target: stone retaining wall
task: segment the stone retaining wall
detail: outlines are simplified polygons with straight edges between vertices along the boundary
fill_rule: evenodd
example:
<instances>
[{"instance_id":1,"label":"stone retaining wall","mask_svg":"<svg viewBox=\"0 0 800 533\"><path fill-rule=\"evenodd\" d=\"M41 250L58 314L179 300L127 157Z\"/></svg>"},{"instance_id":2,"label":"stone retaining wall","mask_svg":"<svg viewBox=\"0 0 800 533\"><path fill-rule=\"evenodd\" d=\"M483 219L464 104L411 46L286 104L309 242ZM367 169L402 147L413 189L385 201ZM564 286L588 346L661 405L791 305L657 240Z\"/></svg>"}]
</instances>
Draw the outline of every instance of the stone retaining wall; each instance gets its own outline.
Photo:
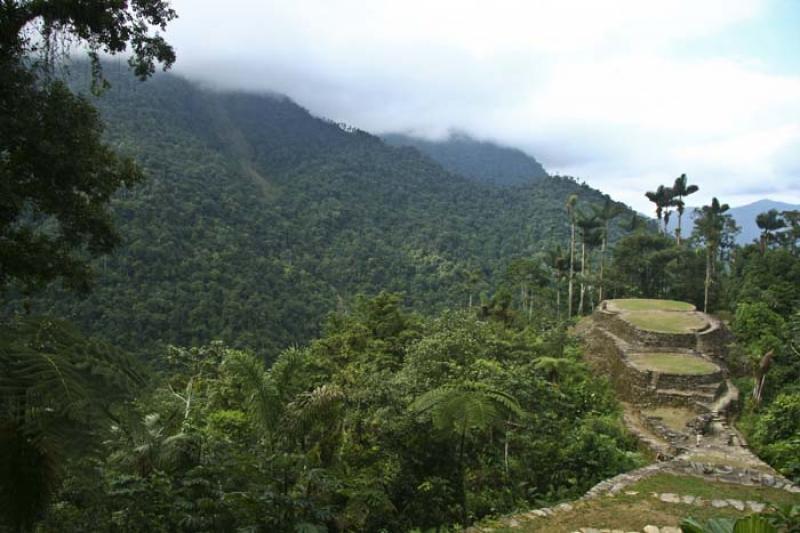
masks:
<instances>
[{"instance_id":1,"label":"stone retaining wall","mask_svg":"<svg viewBox=\"0 0 800 533\"><path fill-rule=\"evenodd\" d=\"M618 395L626 401L637 403L650 403L653 399L653 393L650 389L651 374L647 372L641 372L630 365L624 355L624 349L618 345L617 340L608 333L598 328L592 333L592 343L596 357L593 362L599 371L608 375Z\"/></svg>"},{"instance_id":2,"label":"stone retaining wall","mask_svg":"<svg viewBox=\"0 0 800 533\"><path fill-rule=\"evenodd\" d=\"M618 313L601 309L597 309L593 316L594 320L603 327L617 336L632 344L648 346L652 348L677 348L694 349L697 345L697 335L693 333L666 333L642 330L627 321Z\"/></svg>"},{"instance_id":3,"label":"stone retaining wall","mask_svg":"<svg viewBox=\"0 0 800 533\"><path fill-rule=\"evenodd\" d=\"M721 322L715 319L711 319L711 326L705 330L697 334L697 350L723 362L728 354L728 350L727 346L732 342L732 337L730 333Z\"/></svg>"},{"instance_id":4,"label":"stone retaining wall","mask_svg":"<svg viewBox=\"0 0 800 533\"><path fill-rule=\"evenodd\" d=\"M657 382L657 387L664 389L700 389L704 385L710 385L716 383L720 383L724 378L722 370L718 370L708 374L672 374L658 373Z\"/></svg>"}]
</instances>

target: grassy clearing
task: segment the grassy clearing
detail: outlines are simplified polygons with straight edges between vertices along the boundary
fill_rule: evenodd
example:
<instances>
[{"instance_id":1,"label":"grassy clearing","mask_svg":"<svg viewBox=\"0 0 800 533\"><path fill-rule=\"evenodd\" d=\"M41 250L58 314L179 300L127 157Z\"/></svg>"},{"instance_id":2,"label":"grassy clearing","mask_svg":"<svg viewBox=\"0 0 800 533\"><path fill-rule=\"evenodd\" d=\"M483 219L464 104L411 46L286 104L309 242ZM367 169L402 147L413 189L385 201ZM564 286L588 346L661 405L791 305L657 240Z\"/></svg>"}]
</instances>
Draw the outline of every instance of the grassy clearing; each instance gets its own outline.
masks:
<instances>
[{"instance_id":1,"label":"grassy clearing","mask_svg":"<svg viewBox=\"0 0 800 533\"><path fill-rule=\"evenodd\" d=\"M592 527L600 529L621 529L627 531L642 531L645 525L677 526L684 517L692 516L703 521L712 517L740 517L752 514L750 510L738 511L730 507L718 509L710 506L700 507L681 503L675 504L664 503L652 496L652 492L697 496L707 500L716 499L735 499L743 501L750 500L774 504L800 503L800 496L779 490L760 487L751 487L706 481L698 478L665 474L660 474L640 481L625 490L639 493L633 496L624 493L614 496L607 496L594 500L577 503L572 511L559 513L545 519L519 520L521 528L501 528L497 531L512 531L571 532L584 527Z\"/></svg>"},{"instance_id":2,"label":"grassy clearing","mask_svg":"<svg viewBox=\"0 0 800 533\"><path fill-rule=\"evenodd\" d=\"M670 333L687 333L701 329L707 325L706 319L699 315L687 313L680 313L665 311L639 311L626 314L625 319L641 329L659 332Z\"/></svg>"},{"instance_id":3,"label":"grassy clearing","mask_svg":"<svg viewBox=\"0 0 800 533\"><path fill-rule=\"evenodd\" d=\"M666 426L675 431L686 431L686 424L698 415L691 410L684 408L664 406L641 411L646 416L653 416L660 417Z\"/></svg>"},{"instance_id":4,"label":"grassy clearing","mask_svg":"<svg viewBox=\"0 0 800 533\"><path fill-rule=\"evenodd\" d=\"M610 301L611 305L623 311L647 311L651 310L674 311L682 311L686 312L694 310L694 306L688 303L679 301L671 300L647 299L618 299Z\"/></svg>"},{"instance_id":5,"label":"grassy clearing","mask_svg":"<svg viewBox=\"0 0 800 533\"><path fill-rule=\"evenodd\" d=\"M706 374L720 370L717 366L709 361L696 356L679 353L639 353L628 355L628 359L638 368L642 370L650 370L661 373L691 375Z\"/></svg>"}]
</instances>

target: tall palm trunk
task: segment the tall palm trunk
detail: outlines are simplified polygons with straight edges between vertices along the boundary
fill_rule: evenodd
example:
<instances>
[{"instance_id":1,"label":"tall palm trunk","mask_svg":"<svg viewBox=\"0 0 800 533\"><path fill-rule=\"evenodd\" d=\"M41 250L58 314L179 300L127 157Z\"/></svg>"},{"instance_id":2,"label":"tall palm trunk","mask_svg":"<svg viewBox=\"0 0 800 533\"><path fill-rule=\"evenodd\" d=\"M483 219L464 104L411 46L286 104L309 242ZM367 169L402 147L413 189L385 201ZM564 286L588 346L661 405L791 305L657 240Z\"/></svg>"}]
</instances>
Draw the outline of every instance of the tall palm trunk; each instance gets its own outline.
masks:
<instances>
[{"instance_id":1,"label":"tall palm trunk","mask_svg":"<svg viewBox=\"0 0 800 533\"><path fill-rule=\"evenodd\" d=\"M580 293L578 314L582 316L584 308L584 302L586 283L585 262L586 264L586 245L584 240L581 246L581 280Z\"/></svg>"},{"instance_id":2,"label":"tall palm trunk","mask_svg":"<svg viewBox=\"0 0 800 533\"><path fill-rule=\"evenodd\" d=\"M600 274L599 284L598 299L598 303L603 301L604 295L604 274L605 256L607 247L607 243L609 228L609 223L606 219L605 232L603 236L601 251Z\"/></svg>"},{"instance_id":3,"label":"tall palm trunk","mask_svg":"<svg viewBox=\"0 0 800 533\"><path fill-rule=\"evenodd\" d=\"M560 308L561 304L560 297L560 279L556 278L556 302L557 318L559 322L561 318Z\"/></svg>"},{"instance_id":4,"label":"tall palm trunk","mask_svg":"<svg viewBox=\"0 0 800 533\"><path fill-rule=\"evenodd\" d=\"M712 255L711 248L707 246L706 249L706 273L704 287L704 313L708 312L709 291L711 283L712 267Z\"/></svg>"},{"instance_id":5,"label":"tall palm trunk","mask_svg":"<svg viewBox=\"0 0 800 533\"><path fill-rule=\"evenodd\" d=\"M568 319L572 317L573 311L574 281L574 271L575 249L575 224L573 220L571 227L570 252L570 265L568 285Z\"/></svg>"},{"instance_id":6,"label":"tall palm trunk","mask_svg":"<svg viewBox=\"0 0 800 533\"><path fill-rule=\"evenodd\" d=\"M682 226L682 210L678 210L678 222L676 230L676 237L677 245L680 246L682 241L681 242Z\"/></svg>"}]
</instances>

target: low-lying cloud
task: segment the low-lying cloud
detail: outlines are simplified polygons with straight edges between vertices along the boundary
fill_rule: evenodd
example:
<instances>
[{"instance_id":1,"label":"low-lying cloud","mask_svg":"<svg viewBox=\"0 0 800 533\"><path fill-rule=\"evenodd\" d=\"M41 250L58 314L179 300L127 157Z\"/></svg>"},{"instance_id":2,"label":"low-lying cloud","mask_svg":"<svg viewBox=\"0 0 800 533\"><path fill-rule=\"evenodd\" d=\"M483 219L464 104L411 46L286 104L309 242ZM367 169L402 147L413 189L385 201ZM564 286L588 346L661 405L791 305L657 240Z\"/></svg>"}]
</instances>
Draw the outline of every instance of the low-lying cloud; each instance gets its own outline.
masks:
<instances>
[{"instance_id":1,"label":"low-lying cloud","mask_svg":"<svg viewBox=\"0 0 800 533\"><path fill-rule=\"evenodd\" d=\"M315 113L374 132L405 131L435 139L454 129L522 148L540 160L550 172L575 175L642 210L651 210L642 193L685 172L700 188L698 203L718 194L734 205L769 195L800 202L800 74L777 61L765 61L744 37L734 46L718 46L782 8L800 10L800 6L778 0L675 0L660 3L623 0L611 3L588 1L437 1L412 0L379 2L304 0L294 2L230 0L222 4L205 0L174 0L180 18L167 33L178 52L177 72L219 87L283 92ZM790 31L784 38L798 39Z\"/></svg>"}]
</instances>

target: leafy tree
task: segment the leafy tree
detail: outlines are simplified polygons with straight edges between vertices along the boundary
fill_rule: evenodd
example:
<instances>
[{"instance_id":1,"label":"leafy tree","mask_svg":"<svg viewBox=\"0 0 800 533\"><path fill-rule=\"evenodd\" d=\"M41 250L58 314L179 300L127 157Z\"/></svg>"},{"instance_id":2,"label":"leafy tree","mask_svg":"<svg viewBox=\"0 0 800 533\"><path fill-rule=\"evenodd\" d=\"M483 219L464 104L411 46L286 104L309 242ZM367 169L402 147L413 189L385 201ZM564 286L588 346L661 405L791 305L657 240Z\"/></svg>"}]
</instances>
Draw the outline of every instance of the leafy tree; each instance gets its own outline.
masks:
<instances>
[{"instance_id":1,"label":"leafy tree","mask_svg":"<svg viewBox=\"0 0 800 533\"><path fill-rule=\"evenodd\" d=\"M615 203L607 198L600 208L595 211L602 224L602 235L601 256L598 301L602 301L604 297L605 265L606 261L606 253L608 244L610 229L610 224L613 219L623 214L625 210L621 205Z\"/></svg>"},{"instance_id":2,"label":"leafy tree","mask_svg":"<svg viewBox=\"0 0 800 533\"><path fill-rule=\"evenodd\" d=\"M783 341L785 324L781 316L773 311L763 302L756 303L742 303L737 307L733 329L738 341L745 349L752 358L751 362L754 370L754 385L752 397L756 406L761 403L766 377L776 350L780 350Z\"/></svg>"},{"instance_id":3,"label":"leafy tree","mask_svg":"<svg viewBox=\"0 0 800 533\"><path fill-rule=\"evenodd\" d=\"M568 293L568 308L567 317L572 318L573 303L574 299L573 295L575 268L575 245L576 241L575 237L576 229L576 208L578 200L578 196L573 194L568 197L565 204L565 208L570 224L569 264Z\"/></svg>"},{"instance_id":4,"label":"leafy tree","mask_svg":"<svg viewBox=\"0 0 800 533\"><path fill-rule=\"evenodd\" d=\"M547 249L545 253L545 259L547 266L550 270L553 281L555 295L556 299L555 306L557 320L561 321L561 286L564 279L568 276L569 266L569 259L560 246L556 245Z\"/></svg>"},{"instance_id":5,"label":"leafy tree","mask_svg":"<svg viewBox=\"0 0 800 533\"><path fill-rule=\"evenodd\" d=\"M160 35L150 33L150 27L164 28L176 15L164 0L144 0L131 3L107 0L87 4L80 1L50 1L8 0L0 4L0 152L3 156L0 160L0 289L17 279L29 290L60 277L73 287L86 288L90 276L87 257L109 252L120 239L114 229L108 206L112 194L121 187L128 187L141 180L142 175L130 158L120 157L102 140L102 123L88 100L74 95L55 73L56 63L70 52L67 43L88 46L93 68L93 79L100 84L102 77L98 53L122 53L130 44L133 52L128 61L142 80L153 73L157 61L169 67L175 59L173 50Z\"/></svg>"},{"instance_id":6,"label":"leafy tree","mask_svg":"<svg viewBox=\"0 0 800 533\"><path fill-rule=\"evenodd\" d=\"M762 231L759 242L762 255L765 253L766 249L769 244L777 241L777 231L786 227L786 222L775 208L756 216L756 224Z\"/></svg>"},{"instance_id":7,"label":"leafy tree","mask_svg":"<svg viewBox=\"0 0 800 533\"><path fill-rule=\"evenodd\" d=\"M114 408L131 395L133 390L143 382L142 374L135 364L123 354L107 345L84 337L66 322L56 320L27 318L14 320L0 324L0 499L5 503L0 508L0 523L19 530L29 530L59 485L69 460L98 451L102 434L115 418Z\"/></svg>"},{"instance_id":8,"label":"leafy tree","mask_svg":"<svg viewBox=\"0 0 800 533\"><path fill-rule=\"evenodd\" d=\"M675 206L678 213L678 224L675 231L677 243L679 246L681 244L682 230L681 224L685 206L684 198L698 191L699 189L698 185L688 184L686 174L681 174L681 176L676 179L674 184L671 189L673 197L673 203Z\"/></svg>"},{"instance_id":9,"label":"leafy tree","mask_svg":"<svg viewBox=\"0 0 800 533\"><path fill-rule=\"evenodd\" d=\"M592 249L601 243L601 232L602 222L598 217L596 212L581 212L578 213L576 224L580 230L581 244L581 284L578 311L579 314L583 314L586 289L590 282L591 273L589 265L590 258L587 255L587 250L590 256Z\"/></svg>"},{"instance_id":10,"label":"leafy tree","mask_svg":"<svg viewBox=\"0 0 800 533\"><path fill-rule=\"evenodd\" d=\"M783 240L789 247L793 254L796 254L797 250L797 241L800 240L800 210L792 210L790 211L782 211L781 213L782 217L786 223L788 230L780 234Z\"/></svg>"},{"instance_id":11,"label":"leafy tree","mask_svg":"<svg viewBox=\"0 0 800 533\"><path fill-rule=\"evenodd\" d=\"M462 525L469 524L465 482L464 457L467 433L471 430L482 431L505 420L509 414L520 417L525 415L515 398L506 392L488 387L482 383L465 382L454 385L445 385L427 392L415 400L409 408L413 413L429 415L435 428L458 439L457 467L461 474L462 512Z\"/></svg>"},{"instance_id":12,"label":"leafy tree","mask_svg":"<svg viewBox=\"0 0 800 533\"><path fill-rule=\"evenodd\" d=\"M708 312L709 294L716 268L717 257L726 227L726 221L730 219L730 215L725 212L729 210L728 204L721 204L715 196L709 205L697 210L696 230L705 245L706 265L703 306L704 312Z\"/></svg>"}]
</instances>

